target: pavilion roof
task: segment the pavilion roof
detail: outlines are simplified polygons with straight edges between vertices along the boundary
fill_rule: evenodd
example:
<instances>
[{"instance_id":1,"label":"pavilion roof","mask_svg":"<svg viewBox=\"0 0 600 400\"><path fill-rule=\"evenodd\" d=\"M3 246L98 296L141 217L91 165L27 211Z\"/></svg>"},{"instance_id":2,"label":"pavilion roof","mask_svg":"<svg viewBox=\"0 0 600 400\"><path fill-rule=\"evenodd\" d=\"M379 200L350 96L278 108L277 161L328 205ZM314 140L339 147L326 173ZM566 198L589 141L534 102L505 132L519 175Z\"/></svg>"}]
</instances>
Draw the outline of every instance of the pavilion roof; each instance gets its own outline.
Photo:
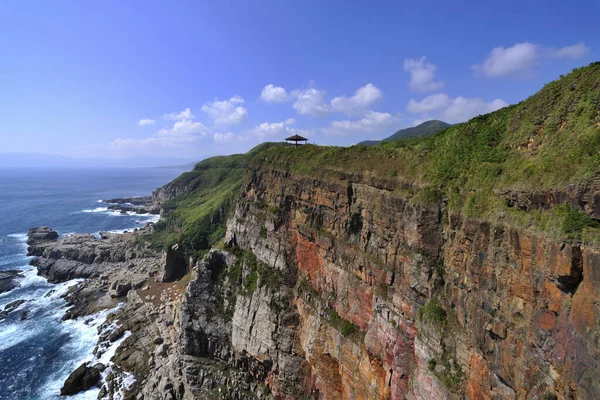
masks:
<instances>
[{"instance_id":1,"label":"pavilion roof","mask_svg":"<svg viewBox=\"0 0 600 400\"><path fill-rule=\"evenodd\" d=\"M305 141L309 139L303 137L296 134L296 135L291 136L285 139L285 140L296 141Z\"/></svg>"}]
</instances>

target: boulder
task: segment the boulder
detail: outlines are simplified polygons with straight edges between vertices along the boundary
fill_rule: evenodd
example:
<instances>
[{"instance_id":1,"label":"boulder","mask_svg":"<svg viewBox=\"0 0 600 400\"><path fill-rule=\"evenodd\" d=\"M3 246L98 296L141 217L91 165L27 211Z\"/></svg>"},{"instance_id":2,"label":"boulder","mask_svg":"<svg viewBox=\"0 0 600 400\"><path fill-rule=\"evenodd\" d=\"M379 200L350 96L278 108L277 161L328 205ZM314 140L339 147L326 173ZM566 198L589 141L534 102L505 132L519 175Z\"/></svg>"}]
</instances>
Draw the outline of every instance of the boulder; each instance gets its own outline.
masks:
<instances>
[{"instance_id":1,"label":"boulder","mask_svg":"<svg viewBox=\"0 0 600 400\"><path fill-rule=\"evenodd\" d=\"M61 395L73 395L91 388L99 382L101 376L100 371L96 366L90 367L85 363L84 363L69 375L61 389Z\"/></svg>"},{"instance_id":2,"label":"boulder","mask_svg":"<svg viewBox=\"0 0 600 400\"><path fill-rule=\"evenodd\" d=\"M10 303L9 303L5 306L3 311L0 311L0 320L2 320L6 318L10 312L11 312L18 308L22 304L27 302L27 300L25 300L19 299L21 300L16 300Z\"/></svg>"},{"instance_id":3,"label":"boulder","mask_svg":"<svg viewBox=\"0 0 600 400\"><path fill-rule=\"evenodd\" d=\"M131 282L115 281L112 285L110 290L109 293L112 298L117 298L126 296L128 292L132 289L132 285Z\"/></svg>"},{"instance_id":4,"label":"boulder","mask_svg":"<svg viewBox=\"0 0 600 400\"><path fill-rule=\"evenodd\" d=\"M36 243L47 241L52 241L56 240L59 236L57 232L48 227L36 227L38 228L33 228L29 230L27 244L32 245Z\"/></svg>"},{"instance_id":5,"label":"boulder","mask_svg":"<svg viewBox=\"0 0 600 400\"><path fill-rule=\"evenodd\" d=\"M0 293L6 292L12 290L20 285L15 281L19 278L23 277L21 271L13 270L5 271L0 272Z\"/></svg>"},{"instance_id":6,"label":"boulder","mask_svg":"<svg viewBox=\"0 0 600 400\"><path fill-rule=\"evenodd\" d=\"M185 276L188 271L188 265L185 258L180 254L179 250L179 246L180 245L176 244L171 247L163 254L164 266L164 270L161 279L162 282L171 282L176 281L180 279Z\"/></svg>"},{"instance_id":7,"label":"boulder","mask_svg":"<svg viewBox=\"0 0 600 400\"><path fill-rule=\"evenodd\" d=\"M123 337L124 334L126 330L124 326L121 326L112 331L108 337L108 339L111 343L114 342L122 337Z\"/></svg>"}]
</instances>

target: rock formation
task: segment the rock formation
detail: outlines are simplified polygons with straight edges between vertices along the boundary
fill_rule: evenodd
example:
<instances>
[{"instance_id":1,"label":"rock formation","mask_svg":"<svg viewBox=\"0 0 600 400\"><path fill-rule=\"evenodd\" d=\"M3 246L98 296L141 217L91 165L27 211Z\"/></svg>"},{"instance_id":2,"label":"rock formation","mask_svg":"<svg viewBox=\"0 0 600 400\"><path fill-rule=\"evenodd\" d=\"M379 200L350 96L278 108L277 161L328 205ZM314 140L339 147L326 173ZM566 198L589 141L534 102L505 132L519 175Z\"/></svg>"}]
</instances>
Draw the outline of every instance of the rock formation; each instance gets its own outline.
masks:
<instances>
[{"instance_id":1,"label":"rock formation","mask_svg":"<svg viewBox=\"0 0 600 400\"><path fill-rule=\"evenodd\" d=\"M18 279L23 277L21 271L15 270L9 270L5 271L0 271L0 293L6 292L11 290L19 286Z\"/></svg>"},{"instance_id":2,"label":"rock formation","mask_svg":"<svg viewBox=\"0 0 600 400\"><path fill-rule=\"evenodd\" d=\"M94 366L91 367L84 363L70 374L61 389L61 395L72 395L89 389L96 385L100 379L100 369Z\"/></svg>"}]
</instances>

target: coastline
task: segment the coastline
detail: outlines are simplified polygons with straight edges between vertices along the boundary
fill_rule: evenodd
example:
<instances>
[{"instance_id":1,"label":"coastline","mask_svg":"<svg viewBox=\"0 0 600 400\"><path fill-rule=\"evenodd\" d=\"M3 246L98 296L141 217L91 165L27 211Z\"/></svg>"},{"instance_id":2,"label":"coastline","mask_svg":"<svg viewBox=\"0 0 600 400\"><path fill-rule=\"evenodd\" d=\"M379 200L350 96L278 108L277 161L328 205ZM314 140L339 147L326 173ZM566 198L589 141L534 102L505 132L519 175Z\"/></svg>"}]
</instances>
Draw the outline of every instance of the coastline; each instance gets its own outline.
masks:
<instances>
[{"instance_id":1,"label":"coastline","mask_svg":"<svg viewBox=\"0 0 600 400\"><path fill-rule=\"evenodd\" d=\"M93 350L72 369L85 365L100 372L98 381L84 391L77 390L77 386L65 389L74 371L69 371L69 378L58 389L66 394L83 393L75 398L96 398L100 393L107 394L116 399L125 397L125 391L136 382L132 373L123 370L110 360L127 350L127 346L119 347L131 337L131 326L121 322L126 320L132 308L128 306L128 291L140 289L160 268L161 254L151 251L136 250L134 243L137 232L144 232L152 227L151 221L142 228L125 229L121 233L99 232L97 237L89 234L69 235L59 235L48 228L44 228L40 238L39 230L31 229L28 235L28 256L31 256L30 264L36 268L38 275L47 279L49 283L68 288L60 295L66 303L67 309L61 310L63 323L77 325L84 331L95 330ZM52 239L44 238L50 231Z\"/></svg>"},{"instance_id":2,"label":"coastline","mask_svg":"<svg viewBox=\"0 0 600 400\"><path fill-rule=\"evenodd\" d=\"M37 291L36 298L15 299L6 304L4 310L0 309L0 321L20 314L20 319L32 318L29 311L21 311L25 306L36 301L56 302L53 317L60 321L61 330L73 335L73 343L64 343L66 347L73 346L81 350L86 347L85 355L78 359L74 359L58 371L52 373L52 378L40 389L58 397L65 380L80 364L102 364L101 382L112 381L110 392L113 399L125 398L125 390L136 381L131 373L116 371L110 359L117 353L119 346L132 334L128 329L124 332L115 315L124 308L124 297L113 290L113 301L107 301L102 294L106 292L107 276L115 274L95 274L89 275L87 271L96 269L100 266L109 270L120 267L129 272L130 265L124 266L111 265L106 263L90 264L83 268L79 265L72 274L63 278L58 278L45 272L36 261L61 259L68 263L73 263L74 253L57 258L56 252L45 258L42 252L36 255L41 249L37 246L41 243L29 234L9 234L19 240L27 251L28 268L11 270L1 272L4 290L0 295L5 298L17 297L32 284L43 285L43 289ZM160 218L157 214L130 212L120 212L116 206L111 209L83 210L79 212L107 212L111 216L130 215L134 214L145 220L144 227L139 227L141 220L136 220L136 225L129 228L81 235L72 233L56 234L52 240L61 244L75 240L102 241L107 239L111 242L102 251L112 253L112 246L119 247L122 243L131 241L134 232L147 229ZM74 399L95 399L101 391L101 387L93 387L89 390L80 392L70 397ZM17 340L5 341L0 350L25 341L30 337L26 334L16 335ZM5 331L3 336L14 336L16 332L15 328ZM161 254L151 254L157 267ZM116 275L122 279L132 275L125 273ZM42 239L41 244L50 244Z\"/></svg>"}]
</instances>

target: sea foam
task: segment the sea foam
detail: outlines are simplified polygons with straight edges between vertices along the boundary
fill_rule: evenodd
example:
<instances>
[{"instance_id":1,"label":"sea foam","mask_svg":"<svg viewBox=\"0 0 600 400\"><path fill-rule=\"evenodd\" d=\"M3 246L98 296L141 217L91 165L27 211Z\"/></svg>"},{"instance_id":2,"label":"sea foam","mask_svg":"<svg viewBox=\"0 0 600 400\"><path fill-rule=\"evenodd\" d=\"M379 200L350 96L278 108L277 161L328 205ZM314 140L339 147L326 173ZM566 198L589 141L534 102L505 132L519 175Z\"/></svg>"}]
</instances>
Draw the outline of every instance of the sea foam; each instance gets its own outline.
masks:
<instances>
[{"instance_id":1,"label":"sea foam","mask_svg":"<svg viewBox=\"0 0 600 400\"><path fill-rule=\"evenodd\" d=\"M108 207L97 207L93 209L85 209L80 212L87 213L91 213L106 212L108 211Z\"/></svg>"}]
</instances>

